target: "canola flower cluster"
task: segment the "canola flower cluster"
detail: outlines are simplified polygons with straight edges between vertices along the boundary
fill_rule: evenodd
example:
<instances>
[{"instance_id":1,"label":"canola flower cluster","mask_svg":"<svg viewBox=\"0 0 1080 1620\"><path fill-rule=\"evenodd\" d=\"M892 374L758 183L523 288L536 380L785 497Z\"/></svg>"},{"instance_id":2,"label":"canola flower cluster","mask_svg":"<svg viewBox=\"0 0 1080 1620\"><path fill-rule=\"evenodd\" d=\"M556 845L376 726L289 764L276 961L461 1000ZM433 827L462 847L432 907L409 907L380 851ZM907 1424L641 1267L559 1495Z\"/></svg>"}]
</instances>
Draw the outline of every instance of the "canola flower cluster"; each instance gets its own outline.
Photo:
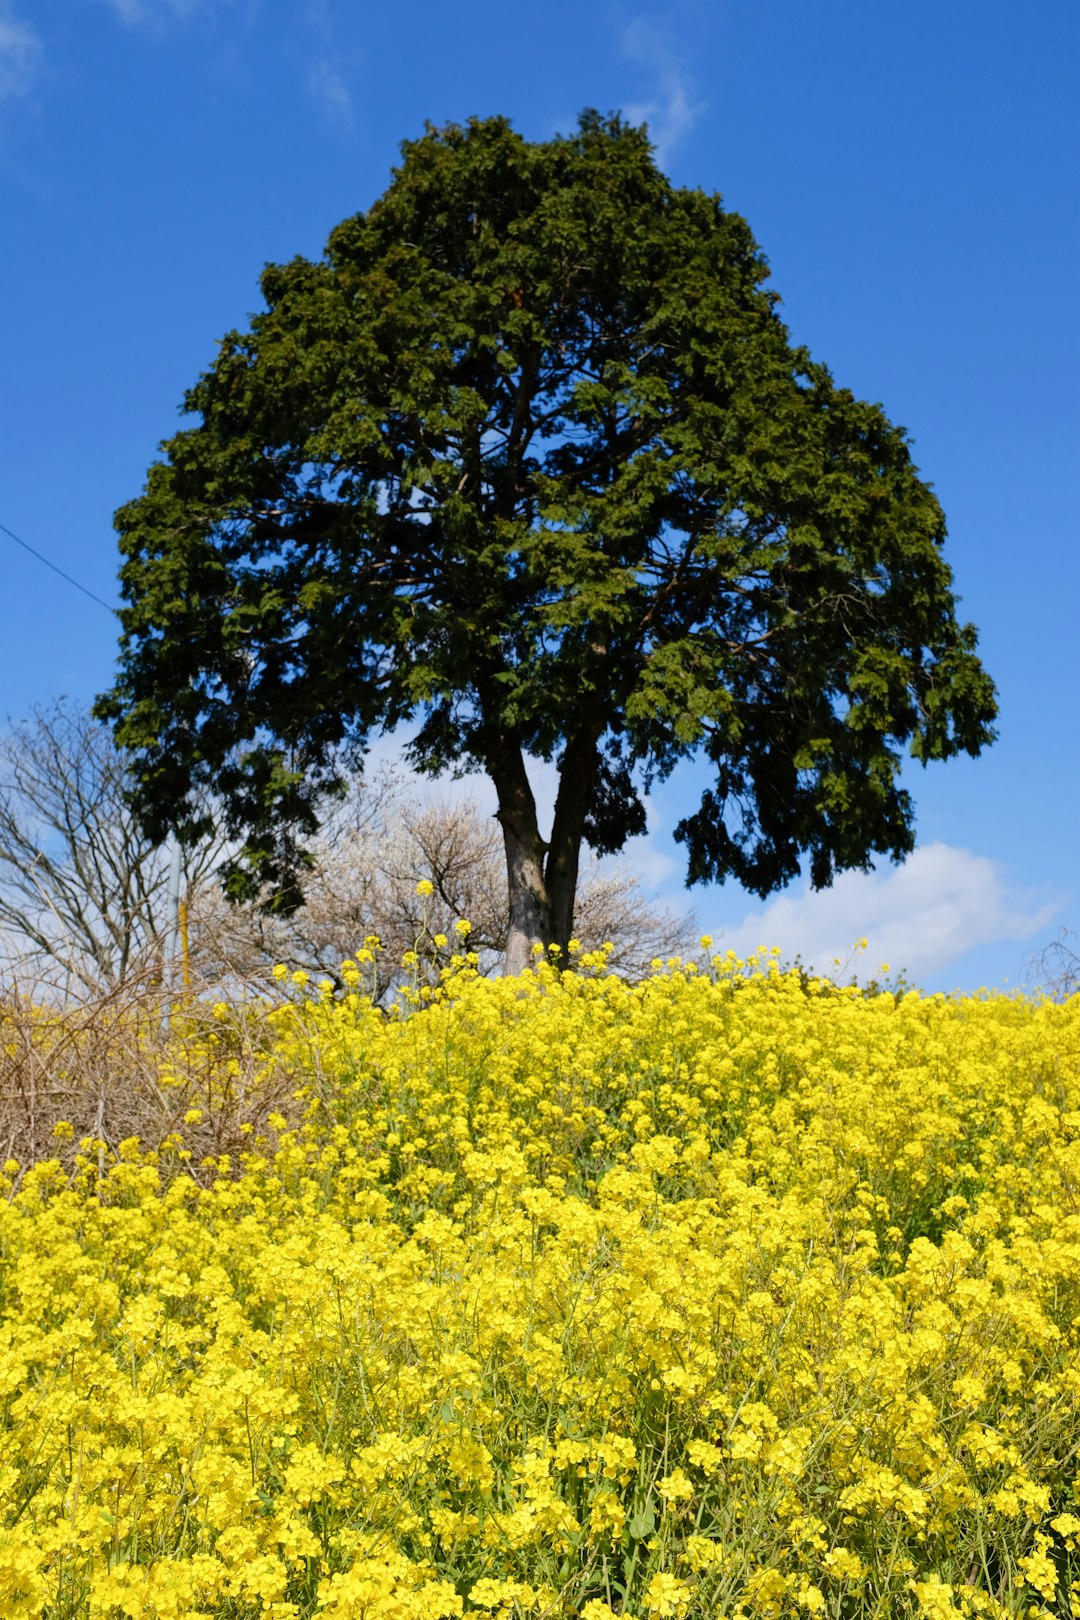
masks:
<instances>
[{"instance_id":1,"label":"canola flower cluster","mask_svg":"<svg viewBox=\"0 0 1080 1620\"><path fill-rule=\"evenodd\" d=\"M153 1152L127 1141L109 1165L88 1138L73 1164L9 1165L0 1214L0 1616L431 1620L458 1615L706 1620L718 1617L1069 1616L1080 1611L1080 1003L866 993L716 956L699 967L671 962L635 987L605 973L601 959L489 982L463 962L389 1014L363 993L364 962L344 965L342 986L300 987L266 1013L266 1072L293 1074L308 1103L305 1125L252 1141L241 1162L195 1164L179 1136ZM228 1047L231 1023L224 1007L213 1038Z\"/></svg>"}]
</instances>

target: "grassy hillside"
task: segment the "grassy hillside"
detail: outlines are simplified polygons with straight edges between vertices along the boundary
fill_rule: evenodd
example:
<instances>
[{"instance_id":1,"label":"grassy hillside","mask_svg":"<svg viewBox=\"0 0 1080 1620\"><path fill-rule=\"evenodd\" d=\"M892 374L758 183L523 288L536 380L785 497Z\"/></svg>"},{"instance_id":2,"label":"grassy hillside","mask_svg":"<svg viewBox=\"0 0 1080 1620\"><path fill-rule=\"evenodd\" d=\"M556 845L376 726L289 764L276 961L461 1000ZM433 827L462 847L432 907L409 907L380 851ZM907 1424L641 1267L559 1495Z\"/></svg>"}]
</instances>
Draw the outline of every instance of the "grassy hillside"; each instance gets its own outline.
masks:
<instances>
[{"instance_id":1,"label":"grassy hillside","mask_svg":"<svg viewBox=\"0 0 1080 1620\"><path fill-rule=\"evenodd\" d=\"M208 1155L199 1107L156 1148L56 1139L56 1159L7 1167L1 1218L0 1616L287 1616L413 1620L472 1613L507 1617L1032 1616L1080 1615L1080 1004L865 994L719 958L699 969L669 967L635 988L586 963L582 971L486 982L463 968L397 1015L372 1007L351 964L345 993L295 985L278 1008L222 1008L199 1026L174 1019L174 1048L202 1051L213 1086L292 1099L293 1113L251 1114L237 1129L242 1153Z\"/></svg>"}]
</instances>

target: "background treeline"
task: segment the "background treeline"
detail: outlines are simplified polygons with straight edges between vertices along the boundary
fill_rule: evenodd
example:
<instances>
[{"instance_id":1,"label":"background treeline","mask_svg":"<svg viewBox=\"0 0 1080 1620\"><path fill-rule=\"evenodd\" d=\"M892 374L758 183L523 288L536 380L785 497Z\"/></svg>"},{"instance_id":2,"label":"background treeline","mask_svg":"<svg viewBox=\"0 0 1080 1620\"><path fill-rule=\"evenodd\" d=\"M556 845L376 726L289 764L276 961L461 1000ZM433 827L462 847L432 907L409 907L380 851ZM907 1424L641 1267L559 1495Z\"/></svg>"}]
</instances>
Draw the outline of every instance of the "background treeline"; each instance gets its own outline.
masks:
<instances>
[{"instance_id":1,"label":"background treeline","mask_svg":"<svg viewBox=\"0 0 1080 1620\"><path fill-rule=\"evenodd\" d=\"M418 793L416 781L391 768L359 776L321 827L301 909L289 916L225 899L216 873L230 850L223 835L180 851L179 883L169 873L177 854L145 837L130 806L128 768L107 727L66 699L12 726L0 741L0 957L6 978L58 991L68 1000L114 993L123 984L261 984L276 964L333 978L370 935L381 941L382 987L391 988L403 954L417 948L426 970L437 969L440 952L463 943L453 924L467 919L466 948L477 953L482 972L500 966L507 946L508 892L500 829L472 800ZM694 948L696 920L653 905L627 867L595 864L587 868L576 914L576 934L586 950L611 943L611 966L628 977L641 976L652 959ZM433 885L430 897L416 894L423 878ZM178 890L180 918L171 897Z\"/></svg>"}]
</instances>

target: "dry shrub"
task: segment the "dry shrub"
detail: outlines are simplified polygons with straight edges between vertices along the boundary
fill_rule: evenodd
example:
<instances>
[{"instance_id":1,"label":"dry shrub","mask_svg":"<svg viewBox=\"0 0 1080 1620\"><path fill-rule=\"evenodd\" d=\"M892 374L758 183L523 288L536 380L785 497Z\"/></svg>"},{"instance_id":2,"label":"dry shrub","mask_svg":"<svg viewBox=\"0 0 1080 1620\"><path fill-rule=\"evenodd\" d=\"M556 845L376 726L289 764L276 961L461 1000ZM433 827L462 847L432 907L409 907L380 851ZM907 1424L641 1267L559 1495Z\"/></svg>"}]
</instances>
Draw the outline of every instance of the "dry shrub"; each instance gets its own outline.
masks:
<instances>
[{"instance_id":1,"label":"dry shrub","mask_svg":"<svg viewBox=\"0 0 1080 1620\"><path fill-rule=\"evenodd\" d=\"M21 1168L53 1156L69 1167L78 1151L94 1153L101 1168L119 1158L121 1144L136 1137L143 1149L163 1149L202 1180L272 1130L270 1116L296 1124L303 1110L294 1093L297 1081L270 1062L265 999L253 989L226 1002L210 1000L193 985L180 1000L159 982L133 979L94 994L60 1000L48 980L13 977L0 990L0 1159L16 1160Z\"/></svg>"}]
</instances>

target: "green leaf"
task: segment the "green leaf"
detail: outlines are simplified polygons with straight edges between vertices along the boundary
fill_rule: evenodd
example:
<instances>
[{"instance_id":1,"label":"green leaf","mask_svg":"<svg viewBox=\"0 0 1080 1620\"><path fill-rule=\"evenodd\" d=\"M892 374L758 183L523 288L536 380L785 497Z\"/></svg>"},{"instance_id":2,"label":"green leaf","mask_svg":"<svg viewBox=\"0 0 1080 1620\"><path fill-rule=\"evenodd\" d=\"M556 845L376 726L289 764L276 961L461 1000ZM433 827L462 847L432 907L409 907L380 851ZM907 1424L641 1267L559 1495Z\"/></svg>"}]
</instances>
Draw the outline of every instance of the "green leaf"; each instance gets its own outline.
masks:
<instances>
[{"instance_id":1,"label":"green leaf","mask_svg":"<svg viewBox=\"0 0 1080 1620\"><path fill-rule=\"evenodd\" d=\"M411 724L411 759L426 774L485 770L495 783L507 848L512 917L533 934L570 936L580 842L615 852L644 827L643 792L690 755L709 765L711 781L678 826L690 882L735 880L764 897L808 867L815 886L881 855L900 860L914 845L914 803L898 783L900 759L976 754L992 740L996 701L970 626L958 624L940 505L913 465L907 435L790 340L766 284L767 264L745 221L703 190L676 187L657 169L645 130L588 112L571 135L528 143L501 117L433 130L408 143L386 194L333 230L324 256L265 268L265 310L222 342L216 360L185 398L194 420L167 441L142 493L118 511L124 605L119 677L97 708L132 754L139 814L154 837L175 826L197 834L200 794L213 793L223 823L245 846L224 875L229 891L285 910L301 902L307 839L340 782L342 753L361 754L375 734ZM524 763L529 755L559 763L563 791L545 856Z\"/></svg>"}]
</instances>

